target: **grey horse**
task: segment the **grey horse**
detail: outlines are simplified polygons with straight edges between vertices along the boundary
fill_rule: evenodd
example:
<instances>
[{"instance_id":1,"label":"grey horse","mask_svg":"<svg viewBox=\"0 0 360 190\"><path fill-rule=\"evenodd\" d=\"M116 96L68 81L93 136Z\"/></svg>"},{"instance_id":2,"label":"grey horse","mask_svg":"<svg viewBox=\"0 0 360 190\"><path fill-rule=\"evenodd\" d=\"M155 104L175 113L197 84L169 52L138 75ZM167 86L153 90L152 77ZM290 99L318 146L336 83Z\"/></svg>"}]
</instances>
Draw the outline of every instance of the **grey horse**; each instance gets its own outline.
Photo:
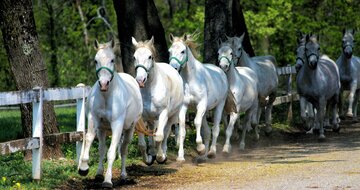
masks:
<instances>
[{"instance_id":1,"label":"grey horse","mask_svg":"<svg viewBox=\"0 0 360 190\"><path fill-rule=\"evenodd\" d=\"M337 65L328 56L324 55L320 56L320 45L318 44L316 36L312 35L306 35L305 50L305 58L304 63L302 67L298 72L296 81L297 89L301 99L305 98L307 102L308 100L314 106L317 111L316 114L316 119L319 123L319 140L325 139L324 130L324 122L325 110L329 111L332 110L332 119L333 131L338 131L340 130L338 122L337 104L340 91L340 80L339 71Z\"/></svg>"},{"instance_id":2,"label":"grey horse","mask_svg":"<svg viewBox=\"0 0 360 190\"><path fill-rule=\"evenodd\" d=\"M259 80L258 85L259 106L258 111L258 121L261 114L261 107L265 107L265 125L266 123L265 133L268 134L272 131L271 124L271 114L273 105L272 105L276 98L276 94L278 83L278 78L275 65L276 65L276 60L273 56L269 55L265 56L252 57L250 58L243 48L242 43L244 38L244 34L240 37L228 37L229 44L232 43L232 48L234 52L236 60L237 66L242 66L251 68L257 75Z\"/></svg>"},{"instance_id":3,"label":"grey horse","mask_svg":"<svg viewBox=\"0 0 360 190\"><path fill-rule=\"evenodd\" d=\"M346 116L356 119L357 113L357 107L358 99L360 91L360 58L353 55L354 37L355 30L343 30L342 47L342 52L339 58L337 59L336 63L339 69L341 85L340 100L339 105L340 115L343 116L343 108L342 97L343 91L347 90L351 91L348 97L349 106L346 113Z\"/></svg>"}]
</instances>

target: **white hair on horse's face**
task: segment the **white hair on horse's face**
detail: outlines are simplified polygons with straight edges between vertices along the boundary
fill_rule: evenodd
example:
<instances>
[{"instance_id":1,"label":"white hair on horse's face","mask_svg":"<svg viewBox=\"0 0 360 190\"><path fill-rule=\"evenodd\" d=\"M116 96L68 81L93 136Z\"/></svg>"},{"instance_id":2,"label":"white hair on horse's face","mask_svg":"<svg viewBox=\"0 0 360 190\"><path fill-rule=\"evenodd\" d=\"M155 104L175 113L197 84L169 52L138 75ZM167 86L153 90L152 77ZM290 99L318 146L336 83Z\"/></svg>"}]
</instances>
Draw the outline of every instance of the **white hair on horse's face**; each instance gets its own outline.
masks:
<instances>
[{"instance_id":1,"label":"white hair on horse's face","mask_svg":"<svg viewBox=\"0 0 360 190\"><path fill-rule=\"evenodd\" d=\"M96 65L96 73L101 89L101 90L106 91L108 87L108 86L112 79L114 74L115 68L115 62L114 64L115 59L115 55L111 47L106 47L102 48L99 48L95 56L95 60L94 61Z\"/></svg>"},{"instance_id":2,"label":"white hair on horse's face","mask_svg":"<svg viewBox=\"0 0 360 190\"><path fill-rule=\"evenodd\" d=\"M170 59L169 64L177 70L178 70L182 67L181 63L179 62L184 62L182 64L186 64L185 60L187 59L187 48L184 42L178 41L176 43L175 41L169 49L169 55Z\"/></svg>"},{"instance_id":3,"label":"white hair on horse's face","mask_svg":"<svg viewBox=\"0 0 360 190\"><path fill-rule=\"evenodd\" d=\"M134 63L136 70L136 79L139 84L140 87L144 87L146 81L148 77L148 74L152 67L153 67L154 61L154 56L152 52L148 48L142 47L136 50L134 54Z\"/></svg>"},{"instance_id":4,"label":"white hair on horse's face","mask_svg":"<svg viewBox=\"0 0 360 190\"><path fill-rule=\"evenodd\" d=\"M231 47L227 45L223 46L218 50L218 57L219 65L226 73L230 67L230 65L233 61L233 52Z\"/></svg>"}]
</instances>

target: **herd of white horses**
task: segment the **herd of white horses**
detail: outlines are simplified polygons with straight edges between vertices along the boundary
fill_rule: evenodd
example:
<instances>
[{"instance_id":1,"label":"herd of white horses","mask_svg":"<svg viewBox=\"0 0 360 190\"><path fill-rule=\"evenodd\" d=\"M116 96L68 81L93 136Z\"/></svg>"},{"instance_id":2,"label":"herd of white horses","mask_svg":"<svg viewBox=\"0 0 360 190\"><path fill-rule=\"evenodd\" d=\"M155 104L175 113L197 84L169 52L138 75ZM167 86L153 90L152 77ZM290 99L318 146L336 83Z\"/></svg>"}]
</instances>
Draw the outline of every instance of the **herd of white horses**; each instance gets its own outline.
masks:
<instances>
[{"instance_id":1,"label":"herd of white horses","mask_svg":"<svg viewBox=\"0 0 360 190\"><path fill-rule=\"evenodd\" d=\"M154 46L154 37L146 41L138 41L132 37L132 42L135 48L134 63L136 74L135 78L127 73L115 73L115 67L114 40L104 44L95 43L96 52L95 59L97 81L93 86L87 100L87 109L88 127L84 141L85 145L80 156L78 169L80 175L87 175L89 168L88 164L90 147L95 137L99 139L99 153L100 157L95 179L101 182L104 188L112 188L112 167L118 149L121 155L121 178L125 179L127 175L125 165L128 146L132 139L134 131L138 130L138 144L145 164L150 165L156 160L159 164L167 162L167 139L171 133L171 125L179 124L177 137L178 151L177 161L184 161L184 140L186 135L185 122L188 108L197 112L193 122L196 128L196 148L201 158L215 158L217 151L217 139L219 135L221 119L226 120L226 139L223 149L223 153L231 153L231 147L230 138L240 113L244 113L240 149L245 149L245 136L247 131L253 128L258 139L260 134L258 128L261 110L265 109L265 133L271 133L271 117L272 105L276 97L278 82L275 57L269 55L265 56L249 57L242 45L244 34L240 37L228 37L226 42L219 41L218 60L218 65L202 63L196 59L195 43L191 35L185 35L181 37L170 36L171 46L169 50L169 63L162 63L156 62L156 50ZM296 78L298 91L300 96L301 116L311 132L316 128L319 132L319 139L325 139L324 126L330 125L334 131L340 130L337 103L342 107L340 95L345 90L350 90L348 100L349 104L346 115L356 118L356 111L360 86L360 59L352 54L352 50L354 42L354 30L346 30L343 34L343 51L336 63L326 56L320 54L320 47L314 35L301 35L298 40L296 67L298 73ZM105 141L107 132L110 128L112 134L111 143L107 153L107 167L105 175L103 163L107 147ZM213 113L213 126L209 128L206 115ZM150 136L146 126L154 132ZM331 124L328 120L332 115Z\"/></svg>"}]
</instances>

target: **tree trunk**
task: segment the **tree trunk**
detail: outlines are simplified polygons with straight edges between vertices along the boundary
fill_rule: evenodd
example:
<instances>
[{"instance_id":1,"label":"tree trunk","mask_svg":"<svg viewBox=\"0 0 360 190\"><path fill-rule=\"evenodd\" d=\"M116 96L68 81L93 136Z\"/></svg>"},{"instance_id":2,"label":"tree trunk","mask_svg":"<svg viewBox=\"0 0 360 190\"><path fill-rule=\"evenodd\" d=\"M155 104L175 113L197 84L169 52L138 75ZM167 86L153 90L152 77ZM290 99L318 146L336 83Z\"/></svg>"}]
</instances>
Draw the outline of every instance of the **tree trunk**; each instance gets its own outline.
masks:
<instances>
[{"instance_id":1,"label":"tree trunk","mask_svg":"<svg viewBox=\"0 0 360 190\"><path fill-rule=\"evenodd\" d=\"M22 90L32 89L36 86L44 87L44 88L48 87L47 71L40 50L35 24L31 0L19 0L15 1L11 0L3 0L0 4L0 24L4 41L4 46L7 52L11 70L14 76L17 89ZM43 111L44 135L59 132L59 130L56 125L56 119L53 105L50 103L44 103ZM21 105L22 124L24 137L30 137L32 129L32 107L29 103L25 105ZM59 145L49 146L44 146L44 158L63 156Z\"/></svg>"},{"instance_id":2,"label":"tree trunk","mask_svg":"<svg viewBox=\"0 0 360 190\"><path fill-rule=\"evenodd\" d=\"M162 25L160 21L156 7L153 0L124 0L120 1L116 0L113 1L117 16L119 37L121 45L122 60L124 72L134 75L135 72L133 63L133 59L134 49L131 40L132 35L139 41L149 40L153 35L155 40L155 47L158 52L158 56L155 61L168 62L168 50L165 38L165 33Z\"/></svg>"},{"instance_id":3,"label":"tree trunk","mask_svg":"<svg viewBox=\"0 0 360 190\"><path fill-rule=\"evenodd\" d=\"M238 0L206 0L205 5L205 17L204 40L204 62L211 63L217 63L218 40L221 39L224 41L226 40L225 34L228 36L241 36L245 31L245 36L243 44L245 50L250 56L254 56L254 52L250 42L250 38L249 37L241 7Z\"/></svg>"}]
</instances>

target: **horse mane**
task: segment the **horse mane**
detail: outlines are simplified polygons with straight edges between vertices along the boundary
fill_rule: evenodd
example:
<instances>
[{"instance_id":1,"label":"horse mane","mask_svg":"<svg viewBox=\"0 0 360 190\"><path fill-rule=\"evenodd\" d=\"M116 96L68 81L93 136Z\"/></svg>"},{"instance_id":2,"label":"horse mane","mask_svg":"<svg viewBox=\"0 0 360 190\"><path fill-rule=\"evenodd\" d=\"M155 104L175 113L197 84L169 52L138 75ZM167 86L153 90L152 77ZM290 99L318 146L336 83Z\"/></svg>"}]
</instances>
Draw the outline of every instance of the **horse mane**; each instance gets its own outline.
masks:
<instances>
[{"instance_id":1,"label":"horse mane","mask_svg":"<svg viewBox=\"0 0 360 190\"><path fill-rule=\"evenodd\" d=\"M150 41L151 40L147 40L145 41L139 41L137 45L135 47L135 51L140 48L146 48L150 50L155 60L156 60L157 56L157 52L155 47L153 43L149 43Z\"/></svg>"},{"instance_id":2,"label":"horse mane","mask_svg":"<svg viewBox=\"0 0 360 190\"><path fill-rule=\"evenodd\" d=\"M174 37L173 41L176 42L176 41L183 42L189 47L191 51L195 58L199 57L199 54L197 50L197 47L199 47L199 44L195 42L198 37L199 33L194 32L193 34L185 34L181 37Z\"/></svg>"}]
</instances>

